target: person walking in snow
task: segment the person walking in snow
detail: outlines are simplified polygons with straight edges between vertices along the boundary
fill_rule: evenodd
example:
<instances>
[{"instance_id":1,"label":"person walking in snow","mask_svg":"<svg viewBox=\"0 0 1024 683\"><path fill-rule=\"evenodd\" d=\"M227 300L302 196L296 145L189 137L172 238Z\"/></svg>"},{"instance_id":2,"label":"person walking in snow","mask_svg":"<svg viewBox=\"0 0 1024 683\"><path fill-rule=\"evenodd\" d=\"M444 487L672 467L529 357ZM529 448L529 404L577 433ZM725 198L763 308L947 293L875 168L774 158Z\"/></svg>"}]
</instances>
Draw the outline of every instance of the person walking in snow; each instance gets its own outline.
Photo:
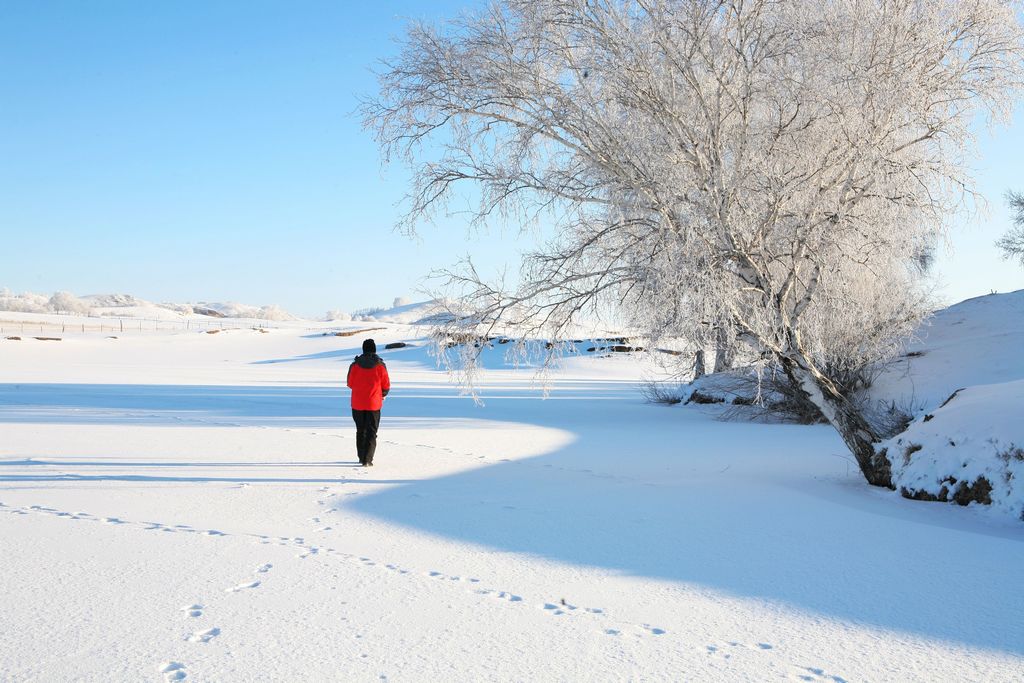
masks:
<instances>
[{"instance_id":1,"label":"person walking in snow","mask_svg":"<svg viewBox=\"0 0 1024 683\"><path fill-rule=\"evenodd\" d=\"M356 425L356 440L358 459L362 466L372 466L383 401L390 389L390 381L386 365L376 353L376 345L374 339L365 339L362 345L363 353L355 358L348 370L347 385L352 391L351 398L352 415Z\"/></svg>"}]
</instances>

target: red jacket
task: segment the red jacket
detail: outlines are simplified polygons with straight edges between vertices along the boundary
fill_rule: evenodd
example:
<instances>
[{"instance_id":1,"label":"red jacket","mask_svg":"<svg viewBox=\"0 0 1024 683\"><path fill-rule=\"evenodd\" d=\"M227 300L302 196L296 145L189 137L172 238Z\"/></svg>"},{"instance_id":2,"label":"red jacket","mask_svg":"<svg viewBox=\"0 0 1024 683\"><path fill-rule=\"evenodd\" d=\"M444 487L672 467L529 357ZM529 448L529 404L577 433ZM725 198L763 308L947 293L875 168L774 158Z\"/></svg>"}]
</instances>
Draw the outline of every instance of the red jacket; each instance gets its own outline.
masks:
<instances>
[{"instance_id":1,"label":"red jacket","mask_svg":"<svg viewBox=\"0 0 1024 683\"><path fill-rule=\"evenodd\" d=\"M375 354L363 354L355 358L348 371L347 386L352 390L351 399L351 409L360 410L377 411L381 409L383 402L383 397L387 395L390 389L390 379L385 365L382 359Z\"/></svg>"}]
</instances>

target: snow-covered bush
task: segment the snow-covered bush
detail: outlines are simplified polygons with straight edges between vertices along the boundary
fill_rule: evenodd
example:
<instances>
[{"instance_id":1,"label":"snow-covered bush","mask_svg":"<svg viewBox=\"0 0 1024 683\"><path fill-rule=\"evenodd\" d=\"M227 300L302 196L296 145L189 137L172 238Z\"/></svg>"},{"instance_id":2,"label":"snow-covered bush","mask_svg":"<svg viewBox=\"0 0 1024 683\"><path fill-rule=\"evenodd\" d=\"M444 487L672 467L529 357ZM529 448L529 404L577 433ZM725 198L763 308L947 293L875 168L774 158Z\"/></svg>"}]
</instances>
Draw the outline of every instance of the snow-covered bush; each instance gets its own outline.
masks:
<instances>
[{"instance_id":1,"label":"snow-covered bush","mask_svg":"<svg viewBox=\"0 0 1024 683\"><path fill-rule=\"evenodd\" d=\"M48 312L49 299L45 296L27 292L20 295L12 294L6 287L0 294L0 310L12 312L35 313L43 313Z\"/></svg>"},{"instance_id":2,"label":"snow-covered bush","mask_svg":"<svg viewBox=\"0 0 1024 683\"><path fill-rule=\"evenodd\" d=\"M341 310L333 309L326 312L324 320L327 321L350 321L352 318L350 314Z\"/></svg>"},{"instance_id":3,"label":"snow-covered bush","mask_svg":"<svg viewBox=\"0 0 1024 683\"><path fill-rule=\"evenodd\" d=\"M276 304L264 305L259 311L259 314L255 317L267 320L278 321L285 321L297 319L294 316Z\"/></svg>"},{"instance_id":4,"label":"snow-covered bush","mask_svg":"<svg viewBox=\"0 0 1024 683\"><path fill-rule=\"evenodd\" d=\"M651 403L670 405L681 403L686 392L686 388L678 384L650 381L641 385L641 393L646 400Z\"/></svg>"},{"instance_id":5,"label":"snow-covered bush","mask_svg":"<svg viewBox=\"0 0 1024 683\"><path fill-rule=\"evenodd\" d=\"M1024 379L1000 384L973 386L958 391L939 408L915 421L901 434L881 444L887 450L892 466L893 482L902 495L909 498L957 503L964 505L972 503L991 504L995 509L1024 521L1024 422L1020 419L1024 411Z\"/></svg>"},{"instance_id":6,"label":"snow-covered bush","mask_svg":"<svg viewBox=\"0 0 1024 683\"><path fill-rule=\"evenodd\" d=\"M351 316L351 320L374 322L376 315L385 311L385 307L368 307L370 308L359 309L353 312Z\"/></svg>"}]
</instances>

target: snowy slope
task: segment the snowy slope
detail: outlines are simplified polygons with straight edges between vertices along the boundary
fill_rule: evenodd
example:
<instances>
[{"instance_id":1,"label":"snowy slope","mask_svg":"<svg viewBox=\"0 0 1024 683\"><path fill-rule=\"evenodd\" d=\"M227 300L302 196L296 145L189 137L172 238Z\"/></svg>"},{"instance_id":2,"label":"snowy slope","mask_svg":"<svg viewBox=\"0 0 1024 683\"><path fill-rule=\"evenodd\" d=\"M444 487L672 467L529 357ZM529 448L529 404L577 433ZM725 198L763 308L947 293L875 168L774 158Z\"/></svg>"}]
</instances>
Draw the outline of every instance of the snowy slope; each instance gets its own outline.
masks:
<instances>
[{"instance_id":1,"label":"snowy slope","mask_svg":"<svg viewBox=\"0 0 1024 683\"><path fill-rule=\"evenodd\" d=\"M305 680L390 681L620 680L1013 681L1024 668L1023 526L958 509L909 501L866 486L830 428L719 422L699 408L673 410L644 403L636 383L657 368L630 354L573 356L551 378L551 399L541 401L532 370L503 367L500 347L488 352L482 407L462 395L437 368L418 331L403 324L355 322L342 329L384 328L340 338L302 325L261 332L76 334L59 343L0 340L0 596L0 681ZM384 352L392 377L374 469L354 468L353 433L342 378L363 337L412 345Z\"/></svg>"},{"instance_id":2,"label":"snowy slope","mask_svg":"<svg viewBox=\"0 0 1024 683\"><path fill-rule=\"evenodd\" d=\"M995 294L967 300L936 313L907 351L877 382L872 392L878 399L894 401L914 409L915 419L907 430L884 444L893 465L894 485L905 496L964 504L981 503L992 506L992 511L1024 522L1024 408L1024 290L1006 294Z\"/></svg>"},{"instance_id":3,"label":"snowy slope","mask_svg":"<svg viewBox=\"0 0 1024 683\"><path fill-rule=\"evenodd\" d=\"M435 301L427 301L400 305L387 309L376 310L369 313L353 315L354 320L366 322L383 322L413 325L420 323L428 323L436 318L444 308Z\"/></svg>"},{"instance_id":4,"label":"snowy slope","mask_svg":"<svg viewBox=\"0 0 1024 683\"><path fill-rule=\"evenodd\" d=\"M926 411L938 406L957 389L974 385L985 385L1024 379L1024 289L1012 293L988 295L967 300L937 312L920 330L915 341L908 345L904 357L895 362L875 383L872 394L879 399L903 401Z\"/></svg>"}]
</instances>

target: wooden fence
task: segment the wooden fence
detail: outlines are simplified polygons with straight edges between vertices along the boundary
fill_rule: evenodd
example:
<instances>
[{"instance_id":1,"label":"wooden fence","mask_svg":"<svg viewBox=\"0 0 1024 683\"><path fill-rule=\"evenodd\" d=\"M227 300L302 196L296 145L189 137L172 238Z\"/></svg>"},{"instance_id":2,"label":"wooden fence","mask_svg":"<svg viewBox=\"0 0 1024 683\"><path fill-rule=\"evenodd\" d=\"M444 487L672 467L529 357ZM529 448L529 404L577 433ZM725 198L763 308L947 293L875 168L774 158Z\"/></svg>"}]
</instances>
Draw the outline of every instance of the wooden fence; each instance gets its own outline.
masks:
<instances>
[{"instance_id":1,"label":"wooden fence","mask_svg":"<svg viewBox=\"0 0 1024 683\"><path fill-rule=\"evenodd\" d=\"M240 329L265 329L275 327L270 321L242 321L230 319L218 320L169 320L130 318L87 318L76 317L63 321L15 320L5 320L0 312L0 337L13 335L95 333L112 335L117 334L176 331L180 332Z\"/></svg>"}]
</instances>

